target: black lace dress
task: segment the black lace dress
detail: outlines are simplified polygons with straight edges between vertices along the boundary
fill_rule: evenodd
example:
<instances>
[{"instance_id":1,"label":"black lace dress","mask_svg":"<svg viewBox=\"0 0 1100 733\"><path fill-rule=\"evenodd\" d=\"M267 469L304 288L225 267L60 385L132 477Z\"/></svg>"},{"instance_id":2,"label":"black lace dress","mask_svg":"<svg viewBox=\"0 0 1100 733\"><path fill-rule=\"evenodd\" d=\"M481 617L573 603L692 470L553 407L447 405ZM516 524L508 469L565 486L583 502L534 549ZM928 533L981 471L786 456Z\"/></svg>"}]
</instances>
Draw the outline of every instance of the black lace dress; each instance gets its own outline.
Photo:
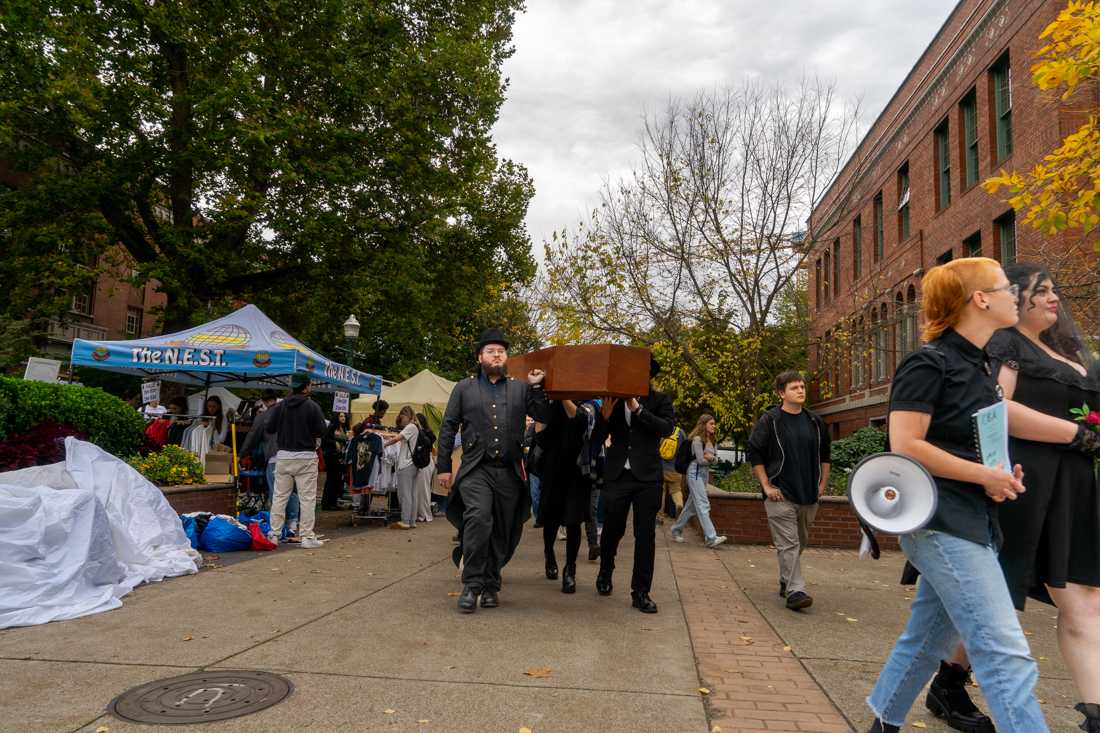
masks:
<instances>
[{"instance_id":1,"label":"black lace dress","mask_svg":"<svg viewBox=\"0 0 1100 733\"><path fill-rule=\"evenodd\" d=\"M1094 461L1084 454L1056 445L1012 438L1009 445L1011 459L1023 467L1026 492L1017 499L1000 504L1000 521L1005 539L999 557L1016 608L1023 610L1027 596L1051 604L1045 585L1062 588L1068 583L1100 587L1100 493ZM985 348L997 368L1010 368L1018 371L1013 400L1041 412L1065 419L1073 419L1068 410L1086 404L1100 411L1100 380L1095 373L1085 376L1067 363L1054 358L1013 328L999 331Z\"/></svg>"}]
</instances>

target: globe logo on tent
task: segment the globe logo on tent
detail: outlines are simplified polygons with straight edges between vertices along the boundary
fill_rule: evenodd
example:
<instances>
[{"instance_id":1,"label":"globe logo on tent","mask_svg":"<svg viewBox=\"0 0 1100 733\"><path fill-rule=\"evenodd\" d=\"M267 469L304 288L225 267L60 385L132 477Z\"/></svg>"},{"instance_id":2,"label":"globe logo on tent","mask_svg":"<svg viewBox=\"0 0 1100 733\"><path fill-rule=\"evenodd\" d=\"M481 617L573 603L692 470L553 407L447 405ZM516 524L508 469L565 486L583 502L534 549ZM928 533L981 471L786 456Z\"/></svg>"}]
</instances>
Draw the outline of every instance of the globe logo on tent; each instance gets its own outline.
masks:
<instances>
[{"instance_id":1,"label":"globe logo on tent","mask_svg":"<svg viewBox=\"0 0 1100 733\"><path fill-rule=\"evenodd\" d=\"M223 324L192 335L185 340L186 345L198 348L242 348L251 341L251 335L244 327L234 324Z\"/></svg>"},{"instance_id":2,"label":"globe logo on tent","mask_svg":"<svg viewBox=\"0 0 1100 733\"><path fill-rule=\"evenodd\" d=\"M98 361L106 361L109 357L109 352L107 348L102 346L99 346L94 349L91 354L93 360Z\"/></svg>"},{"instance_id":3,"label":"globe logo on tent","mask_svg":"<svg viewBox=\"0 0 1100 733\"><path fill-rule=\"evenodd\" d=\"M253 365L259 368L266 368L271 366L271 355L267 352L257 352L253 358Z\"/></svg>"}]
</instances>

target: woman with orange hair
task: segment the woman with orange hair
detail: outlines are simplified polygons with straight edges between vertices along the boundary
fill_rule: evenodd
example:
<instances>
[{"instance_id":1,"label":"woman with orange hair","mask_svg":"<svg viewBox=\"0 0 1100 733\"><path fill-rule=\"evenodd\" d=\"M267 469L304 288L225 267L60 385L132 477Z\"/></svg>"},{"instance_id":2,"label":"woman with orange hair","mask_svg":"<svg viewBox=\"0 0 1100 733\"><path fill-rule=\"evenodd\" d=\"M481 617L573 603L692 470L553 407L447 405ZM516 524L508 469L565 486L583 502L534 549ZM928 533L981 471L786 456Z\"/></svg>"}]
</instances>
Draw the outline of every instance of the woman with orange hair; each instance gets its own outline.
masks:
<instances>
[{"instance_id":1,"label":"woman with orange hair","mask_svg":"<svg viewBox=\"0 0 1100 733\"><path fill-rule=\"evenodd\" d=\"M898 731L914 701L944 658L948 658L961 638L1000 733L1038 733L1049 730L1033 693L1038 675L996 554L1002 540L995 506L1025 492L1021 467L984 466L973 442L972 415L1003 399L983 349L996 330L1017 324L1017 286L1009 281L996 260L968 257L931 269L922 282L925 345L903 359L892 382L889 423L891 449L919 461L935 479L938 497L937 510L925 528L898 538L907 558L922 574L908 624L896 643L867 701L876 717L871 733ZM1076 424L1008 403L1010 434L1027 439L1062 443L1091 454L1100 450L1100 436L1079 429Z\"/></svg>"}]
</instances>

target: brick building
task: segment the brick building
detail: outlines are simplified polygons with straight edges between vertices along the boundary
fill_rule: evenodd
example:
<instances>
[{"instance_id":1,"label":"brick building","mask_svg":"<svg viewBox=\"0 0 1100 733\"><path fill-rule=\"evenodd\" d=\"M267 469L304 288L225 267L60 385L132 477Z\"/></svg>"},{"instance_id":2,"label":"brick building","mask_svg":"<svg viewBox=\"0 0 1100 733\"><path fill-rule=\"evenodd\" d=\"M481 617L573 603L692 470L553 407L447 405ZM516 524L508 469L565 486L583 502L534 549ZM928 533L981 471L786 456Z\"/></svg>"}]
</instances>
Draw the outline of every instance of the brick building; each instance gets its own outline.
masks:
<instances>
[{"instance_id":1,"label":"brick building","mask_svg":"<svg viewBox=\"0 0 1100 733\"><path fill-rule=\"evenodd\" d=\"M1078 94L1070 108L1053 93L1041 92L1031 81L1030 67L1041 44L1038 36L1066 5L1065 0L961 0L876 120L810 218L814 235L806 262L812 320L810 335L811 370L819 377L811 385L810 403L830 425L835 438L865 426L885 422L890 379L901 356L919 345L919 281L928 268L955 258L980 254L1007 263L1018 259L1046 263L1063 285L1091 254L1092 245L1078 234L1047 237L1026 226L1017 226L1013 209L981 188L980 182L1002 168L1028 170L1085 120L1100 99Z\"/></svg>"},{"instance_id":2,"label":"brick building","mask_svg":"<svg viewBox=\"0 0 1100 733\"><path fill-rule=\"evenodd\" d=\"M127 258L123 249L117 246L101 256L99 264L107 266L94 285L85 292L74 294L70 310L65 318L51 321L44 350L57 358L68 359L74 338L93 340L113 339L124 340L159 334L159 314L166 304L167 296L156 291L157 281L150 281L137 288L128 282L134 274L127 264Z\"/></svg>"}]
</instances>

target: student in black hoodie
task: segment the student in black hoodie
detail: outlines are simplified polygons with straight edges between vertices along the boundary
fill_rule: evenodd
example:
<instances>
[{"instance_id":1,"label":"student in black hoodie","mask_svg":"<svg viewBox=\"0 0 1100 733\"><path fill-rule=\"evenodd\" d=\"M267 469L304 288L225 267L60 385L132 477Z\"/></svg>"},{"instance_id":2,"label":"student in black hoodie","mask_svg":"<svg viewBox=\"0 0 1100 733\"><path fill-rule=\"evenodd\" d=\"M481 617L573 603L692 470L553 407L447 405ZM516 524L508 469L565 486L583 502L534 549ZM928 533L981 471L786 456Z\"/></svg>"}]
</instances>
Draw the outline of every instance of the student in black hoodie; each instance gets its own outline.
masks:
<instances>
[{"instance_id":1,"label":"student in black hoodie","mask_svg":"<svg viewBox=\"0 0 1100 733\"><path fill-rule=\"evenodd\" d=\"M806 398L805 379L798 371L784 371L776 377L775 388L783 403L765 412L750 434L747 454L755 475L762 487L771 534L778 553L780 570L780 595L785 597L788 609L799 610L810 606L814 600L807 593L800 566L800 556L807 543L809 529L815 517L820 496L826 491L830 468L830 437L822 418L803 408Z\"/></svg>"},{"instance_id":2,"label":"student in black hoodie","mask_svg":"<svg viewBox=\"0 0 1100 733\"><path fill-rule=\"evenodd\" d=\"M300 514L299 535L302 547L312 549L322 546L314 534L315 511L318 473L317 446L327 427L321 408L309 398L311 380L307 376L296 374L291 380L292 394L273 408L273 414L267 423L266 432L277 435L275 496L271 512L271 530L268 537L277 544L285 521L285 512L288 499L296 484L300 500Z\"/></svg>"}]
</instances>

